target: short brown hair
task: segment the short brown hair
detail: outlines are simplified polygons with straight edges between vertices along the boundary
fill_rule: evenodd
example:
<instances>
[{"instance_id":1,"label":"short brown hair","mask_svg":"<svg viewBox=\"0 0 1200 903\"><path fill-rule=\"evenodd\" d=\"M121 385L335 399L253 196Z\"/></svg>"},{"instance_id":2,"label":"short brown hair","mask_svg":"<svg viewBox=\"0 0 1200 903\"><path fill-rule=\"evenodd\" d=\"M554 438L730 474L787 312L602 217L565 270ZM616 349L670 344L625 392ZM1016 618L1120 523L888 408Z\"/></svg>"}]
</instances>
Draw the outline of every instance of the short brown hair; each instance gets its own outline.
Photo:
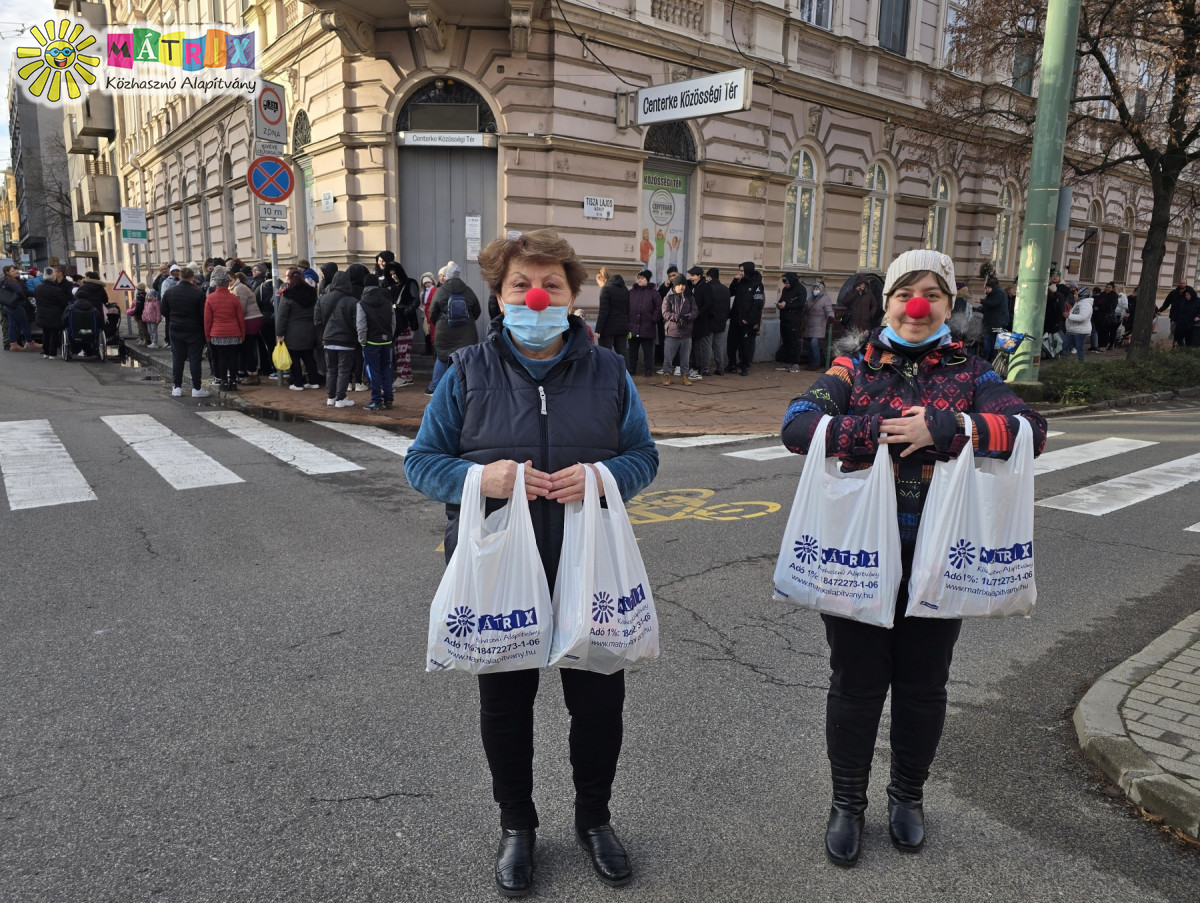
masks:
<instances>
[{"instance_id":1,"label":"short brown hair","mask_svg":"<svg viewBox=\"0 0 1200 903\"><path fill-rule=\"evenodd\" d=\"M525 233L514 239L505 238L493 240L479 253L478 262L481 272L491 291L499 296L505 278L514 262L527 261L550 265L559 263L563 268L573 297L577 295L587 276L587 272L572 246L553 229L542 229Z\"/></svg>"},{"instance_id":2,"label":"short brown hair","mask_svg":"<svg viewBox=\"0 0 1200 903\"><path fill-rule=\"evenodd\" d=\"M949 299L953 299L956 293L950 289L943 276L933 270L916 270L905 274L894 283L887 297L890 298L897 290L909 287L927 275L932 275L936 278L939 288Z\"/></svg>"},{"instance_id":3,"label":"short brown hair","mask_svg":"<svg viewBox=\"0 0 1200 903\"><path fill-rule=\"evenodd\" d=\"M189 267L183 267L180 271L180 282L189 282L193 280L195 276L195 272Z\"/></svg>"}]
</instances>

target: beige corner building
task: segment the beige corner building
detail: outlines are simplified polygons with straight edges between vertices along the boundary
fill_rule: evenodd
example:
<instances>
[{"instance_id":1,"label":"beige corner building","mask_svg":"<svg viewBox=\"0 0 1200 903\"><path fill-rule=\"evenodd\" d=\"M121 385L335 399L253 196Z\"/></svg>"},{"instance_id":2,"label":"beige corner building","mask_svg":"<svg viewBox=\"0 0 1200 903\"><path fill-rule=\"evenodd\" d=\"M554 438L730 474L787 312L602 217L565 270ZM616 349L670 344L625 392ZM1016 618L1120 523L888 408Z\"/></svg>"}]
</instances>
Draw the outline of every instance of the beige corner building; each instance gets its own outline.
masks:
<instances>
[{"instance_id":1,"label":"beige corner building","mask_svg":"<svg viewBox=\"0 0 1200 903\"><path fill-rule=\"evenodd\" d=\"M458 260L469 282L482 287L474 257L479 245L510 232L550 226L566 235L589 264L630 275L646 264L659 273L668 265L718 267L728 279L742 260L753 260L773 278L785 268L832 284L859 270L882 270L897 252L924 245L951 253L959 271L977 284L980 267L991 262L1002 277L1015 279L1027 172L941 166L929 159L922 113L938 79L949 78L947 27L961 4L944 0L317 0L149 0L136 17L169 25L219 21L258 31L262 75L285 86L289 143L298 186L288 205L288 233L277 238L280 261L366 262L390 248L412 276ZM271 238L260 234L258 203L245 184L255 145L250 101L92 95L89 103L68 113L67 136L79 185L77 245L111 280L119 269L219 256L269 260ZM1151 195L1133 170L1075 186L1054 256L1071 279L1135 283ZM744 68L753 71L752 105L746 111L639 126L632 99L638 89ZM1180 215L1162 276L1194 278L1198 251L1190 220ZM147 208L150 244L136 252L120 242L116 215L121 205ZM57 0L63 10L120 24L136 18L128 0L108 0L107 6ZM1016 73L1011 89L1029 95L1035 81L1011 61L999 61ZM612 218L598 217L588 198L602 200Z\"/></svg>"}]
</instances>

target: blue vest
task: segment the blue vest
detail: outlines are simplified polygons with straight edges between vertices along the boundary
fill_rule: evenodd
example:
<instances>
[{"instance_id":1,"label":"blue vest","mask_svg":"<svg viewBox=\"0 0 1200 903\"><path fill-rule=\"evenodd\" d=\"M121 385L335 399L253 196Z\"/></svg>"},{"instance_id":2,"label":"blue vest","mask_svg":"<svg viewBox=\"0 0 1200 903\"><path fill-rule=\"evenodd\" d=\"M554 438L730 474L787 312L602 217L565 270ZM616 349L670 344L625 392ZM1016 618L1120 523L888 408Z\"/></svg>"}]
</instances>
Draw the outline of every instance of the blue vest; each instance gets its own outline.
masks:
<instances>
[{"instance_id":1,"label":"blue vest","mask_svg":"<svg viewBox=\"0 0 1200 903\"><path fill-rule=\"evenodd\" d=\"M620 454L620 432L626 392L626 363L620 355L590 343L579 321L572 319L573 342L565 357L540 381L536 381L515 358L502 336L498 320L485 342L464 348L452 354L464 416L458 456L475 463L486 464L499 460L532 461L535 468L550 474L575 464L604 461ZM564 506L557 501L539 498L530 502L533 526L549 585L553 589L563 537ZM457 540L458 505L447 505L446 560L450 559ZM489 514L506 504L506 500L488 499L486 509Z\"/></svg>"}]
</instances>

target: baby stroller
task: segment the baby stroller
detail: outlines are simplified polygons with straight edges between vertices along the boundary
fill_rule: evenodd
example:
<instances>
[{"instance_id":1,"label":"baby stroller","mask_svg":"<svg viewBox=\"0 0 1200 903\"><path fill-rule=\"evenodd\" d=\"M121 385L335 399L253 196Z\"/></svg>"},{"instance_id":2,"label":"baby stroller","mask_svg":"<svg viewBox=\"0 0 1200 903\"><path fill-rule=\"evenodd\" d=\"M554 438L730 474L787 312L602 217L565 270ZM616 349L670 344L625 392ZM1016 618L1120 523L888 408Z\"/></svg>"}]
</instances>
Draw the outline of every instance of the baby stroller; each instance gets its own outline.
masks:
<instances>
[{"instance_id":1,"label":"baby stroller","mask_svg":"<svg viewBox=\"0 0 1200 903\"><path fill-rule=\"evenodd\" d=\"M75 302L69 307L63 318L63 337L61 354L63 361L71 361L75 355L94 356L103 362L106 358L108 342L105 318L92 304Z\"/></svg>"}]
</instances>

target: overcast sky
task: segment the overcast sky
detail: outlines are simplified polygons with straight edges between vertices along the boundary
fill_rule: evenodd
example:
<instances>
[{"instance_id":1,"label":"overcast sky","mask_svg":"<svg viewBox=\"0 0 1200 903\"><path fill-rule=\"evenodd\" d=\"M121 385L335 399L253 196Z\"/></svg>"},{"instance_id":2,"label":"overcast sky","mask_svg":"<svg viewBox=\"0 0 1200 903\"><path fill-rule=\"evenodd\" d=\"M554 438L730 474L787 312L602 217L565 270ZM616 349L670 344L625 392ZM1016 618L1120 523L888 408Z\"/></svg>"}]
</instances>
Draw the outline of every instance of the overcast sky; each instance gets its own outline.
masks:
<instances>
[{"instance_id":1,"label":"overcast sky","mask_svg":"<svg viewBox=\"0 0 1200 903\"><path fill-rule=\"evenodd\" d=\"M2 89L0 108L0 169L10 166L11 153L9 133L9 82L10 68L17 46L37 46L37 42L27 30L31 25L63 15L54 9L52 0L0 0L0 85Z\"/></svg>"}]
</instances>

